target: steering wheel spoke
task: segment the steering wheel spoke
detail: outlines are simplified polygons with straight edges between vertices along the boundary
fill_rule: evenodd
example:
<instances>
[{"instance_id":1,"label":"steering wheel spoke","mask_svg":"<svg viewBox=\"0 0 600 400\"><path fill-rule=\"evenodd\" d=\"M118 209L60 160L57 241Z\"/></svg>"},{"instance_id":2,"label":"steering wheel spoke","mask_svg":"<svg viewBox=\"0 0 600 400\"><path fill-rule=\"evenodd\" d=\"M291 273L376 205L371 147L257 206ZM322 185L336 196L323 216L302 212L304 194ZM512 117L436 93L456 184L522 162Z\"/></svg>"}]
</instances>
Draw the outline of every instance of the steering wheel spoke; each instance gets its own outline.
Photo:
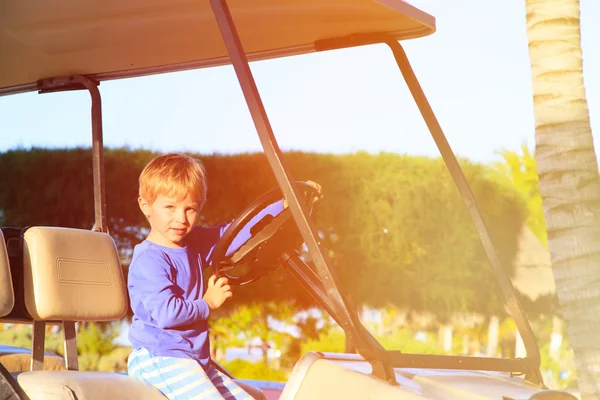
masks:
<instances>
[{"instance_id":1,"label":"steering wheel spoke","mask_svg":"<svg viewBox=\"0 0 600 400\"><path fill-rule=\"evenodd\" d=\"M267 215L250 228L251 237L230 255L228 251L239 232L259 213L269 205L281 200L282 196L280 189L275 188L253 202L234 219L222 236L213 252L212 263L214 272L217 277L227 277L231 285L242 286L260 279L276 269L279 264L281 255L287 251L300 247L303 241L288 208L275 216ZM301 188L304 195L304 202L311 214L315 208L314 198L320 198L318 191L312 186L304 182L296 182ZM243 272L246 267L248 273L241 275L236 275L232 272Z\"/></svg>"}]
</instances>

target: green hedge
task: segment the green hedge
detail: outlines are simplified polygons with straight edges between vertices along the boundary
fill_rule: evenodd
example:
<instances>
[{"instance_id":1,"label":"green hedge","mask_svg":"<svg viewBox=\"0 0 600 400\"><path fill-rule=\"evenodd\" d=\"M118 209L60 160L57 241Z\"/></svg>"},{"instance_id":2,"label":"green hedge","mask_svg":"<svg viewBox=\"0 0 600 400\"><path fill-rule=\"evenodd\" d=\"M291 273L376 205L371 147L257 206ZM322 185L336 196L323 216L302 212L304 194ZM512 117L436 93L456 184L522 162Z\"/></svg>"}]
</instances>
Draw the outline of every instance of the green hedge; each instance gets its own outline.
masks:
<instances>
[{"instance_id":1,"label":"green hedge","mask_svg":"<svg viewBox=\"0 0 600 400\"><path fill-rule=\"evenodd\" d=\"M388 303L419 309L427 308L442 314L455 310L469 309L484 312L502 312L499 292L477 234L448 172L440 159L383 154L331 155L293 152L285 154L285 160L296 180L312 179L322 184L325 197L316 224L324 235L322 242L344 286L356 302L380 305ZM9 151L0 154L0 223L13 226L48 225L89 228L93 225L93 198L91 152L87 149L33 149ZM197 155L206 165L209 185L208 200L201 214L201 223L210 224L231 219L255 198L275 186L275 181L263 154ZM117 149L105 151L107 204L111 233L116 239L126 261L133 245L139 241L146 223L137 205L137 178L142 168L155 154L150 152ZM491 178L485 166L463 162L463 167L481 207L502 261L510 274L517 247L517 238L526 217L526 208L512 188ZM238 291L236 297L242 301L267 299L292 301L301 306L312 302L297 285L279 270L263 281Z\"/></svg>"}]
</instances>

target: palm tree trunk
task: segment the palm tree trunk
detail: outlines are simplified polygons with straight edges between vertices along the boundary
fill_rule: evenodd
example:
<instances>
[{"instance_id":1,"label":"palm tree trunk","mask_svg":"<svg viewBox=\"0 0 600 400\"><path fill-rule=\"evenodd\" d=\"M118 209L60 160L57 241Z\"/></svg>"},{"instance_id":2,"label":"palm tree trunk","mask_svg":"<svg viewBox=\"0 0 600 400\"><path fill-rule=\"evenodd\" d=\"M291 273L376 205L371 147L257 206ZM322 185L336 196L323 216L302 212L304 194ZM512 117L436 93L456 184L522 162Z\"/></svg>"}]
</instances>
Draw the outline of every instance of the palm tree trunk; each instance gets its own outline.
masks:
<instances>
[{"instance_id":1,"label":"palm tree trunk","mask_svg":"<svg viewBox=\"0 0 600 400\"><path fill-rule=\"evenodd\" d=\"M576 367L582 399L600 398L600 178L593 143L583 80L578 0L526 0L527 14L527 30L532 74L536 131L536 157L541 193L558 296L569 337L573 346Z\"/></svg>"}]
</instances>

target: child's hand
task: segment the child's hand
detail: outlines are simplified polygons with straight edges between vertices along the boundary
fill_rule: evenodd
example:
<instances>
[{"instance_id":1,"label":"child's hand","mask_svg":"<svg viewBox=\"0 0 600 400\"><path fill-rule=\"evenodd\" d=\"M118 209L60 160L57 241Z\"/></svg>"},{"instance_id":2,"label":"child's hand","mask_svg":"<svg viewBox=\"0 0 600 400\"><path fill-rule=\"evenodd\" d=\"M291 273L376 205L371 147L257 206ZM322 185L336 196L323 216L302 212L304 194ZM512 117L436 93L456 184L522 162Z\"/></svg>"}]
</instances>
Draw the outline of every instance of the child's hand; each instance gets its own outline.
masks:
<instances>
[{"instance_id":1,"label":"child's hand","mask_svg":"<svg viewBox=\"0 0 600 400\"><path fill-rule=\"evenodd\" d=\"M208 304L210 309L213 310L219 308L227 299L232 297L231 287L228 283L228 278L222 277L217 280L215 275L212 275L208 281L208 287L202 299Z\"/></svg>"}]
</instances>

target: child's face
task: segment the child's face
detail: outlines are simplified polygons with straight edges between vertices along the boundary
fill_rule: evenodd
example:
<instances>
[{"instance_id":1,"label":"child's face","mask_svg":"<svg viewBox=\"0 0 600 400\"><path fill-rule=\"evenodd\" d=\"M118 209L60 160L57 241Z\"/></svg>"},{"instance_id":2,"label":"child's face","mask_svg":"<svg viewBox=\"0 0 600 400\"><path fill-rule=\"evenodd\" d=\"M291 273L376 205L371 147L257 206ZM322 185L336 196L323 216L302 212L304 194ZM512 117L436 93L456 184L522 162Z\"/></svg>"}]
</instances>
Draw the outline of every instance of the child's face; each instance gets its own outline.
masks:
<instances>
[{"instance_id":1,"label":"child's face","mask_svg":"<svg viewBox=\"0 0 600 400\"><path fill-rule=\"evenodd\" d=\"M164 195L158 195L153 203L149 204L146 200L140 197L138 200L142 212L147 216L151 229L148 239L156 244L168 247L176 248L185 247L184 239L190 232L195 224L199 209L199 204L196 200L188 194L183 200Z\"/></svg>"}]
</instances>

